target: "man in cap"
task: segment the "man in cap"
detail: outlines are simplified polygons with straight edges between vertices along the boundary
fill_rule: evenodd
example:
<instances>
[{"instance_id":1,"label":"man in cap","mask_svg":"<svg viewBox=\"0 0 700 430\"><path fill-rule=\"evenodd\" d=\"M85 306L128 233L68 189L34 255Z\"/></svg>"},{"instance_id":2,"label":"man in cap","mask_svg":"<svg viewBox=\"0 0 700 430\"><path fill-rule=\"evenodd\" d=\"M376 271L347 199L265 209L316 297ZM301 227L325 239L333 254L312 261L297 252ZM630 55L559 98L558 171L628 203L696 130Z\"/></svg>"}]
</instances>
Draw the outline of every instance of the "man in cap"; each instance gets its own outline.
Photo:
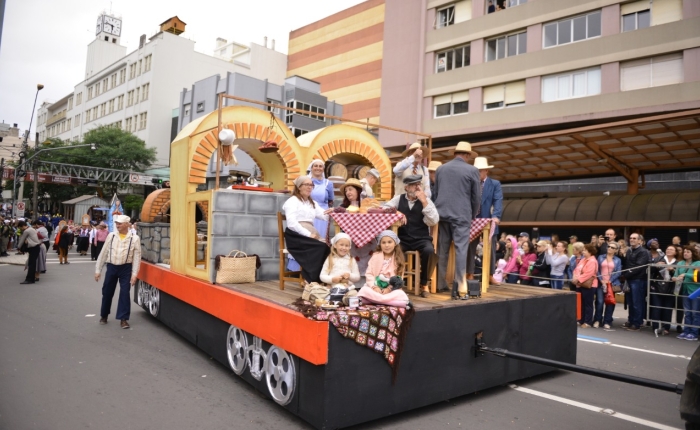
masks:
<instances>
[{"instance_id":1,"label":"man in cap","mask_svg":"<svg viewBox=\"0 0 700 430\"><path fill-rule=\"evenodd\" d=\"M435 205L440 215L438 235L438 288L443 291L448 288L446 278L450 244L454 241L455 251L455 265L454 282L452 288L452 295L454 299L468 299L466 276L467 252L469 242L471 222L477 215L481 201L480 178L478 169L468 163L470 158L477 155L471 148L469 142L459 142L454 151L455 158L441 166L436 172L435 187Z\"/></svg>"},{"instance_id":2,"label":"man in cap","mask_svg":"<svg viewBox=\"0 0 700 430\"><path fill-rule=\"evenodd\" d=\"M426 167L422 165L424 153L428 151L428 147L422 146L420 142L415 142L407 149L402 154L405 158L394 167L393 172L395 176L394 184L395 196L398 196L404 193L404 184L403 179L412 175L421 175L422 179L421 183L423 192L425 192L428 198L432 198L432 194L430 188L429 176Z\"/></svg>"},{"instance_id":3,"label":"man in cap","mask_svg":"<svg viewBox=\"0 0 700 430\"><path fill-rule=\"evenodd\" d=\"M99 254L95 268L95 282L99 281L101 274L102 268L106 263L107 269L102 289L102 301L99 324L107 324L107 318L111 311L112 298L115 292L117 283L121 284L116 317L121 320L121 328L126 329L130 328L128 321L130 316L130 287L136 283L141 257L141 246L139 237L129 232L129 225L130 217L123 215L114 215L114 221L117 231L108 234L104 246Z\"/></svg>"},{"instance_id":4,"label":"man in cap","mask_svg":"<svg viewBox=\"0 0 700 430\"><path fill-rule=\"evenodd\" d=\"M435 173L438 167L439 167L443 164L442 163L438 161L431 161L428 166L430 185L431 195L435 195L434 186L435 188Z\"/></svg>"},{"instance_id":5,"label":"man in cap","mask_svg":"<svg viewBox=\"0 0 700 430\"><path fill-rule=\"evenodd\" d=\"M496 265L495 257L496 239L498 236L498 227L502 214L503 195L500 181L488 177L489 170L495 166L489 165L486 157L475 157L474 167L479 169L481 193L481 200L480 211L476 216L480 218L492 218L496 225L491 233L491 258L489 270L489 280L491 284L500 284L493 277ZM467 279L474 279L476 255L477 247L480 241L478 237L470 243L467 261Z\"/></svg>"},{"instance_id":6,"label":"man in cap","mask_svg":"<svg viewBox=\"0 0 700 430\"><path fill-rule=\"evenodd\" d=\"M436 225L440 219L436 207L423 190L421 175L409 175L402 180L405 187L405 193L395 196L391 200L384 204L385 207L391 207L395 208L404 215L404 225L398 229L398 236L400 240L400 245L403 251L419 251L421 260L420 284L422 289L421 297L428 297L428 263L430 256L435 253L430 234L430 227Z\"/></svg>"},{"instance_id":7,"label":"man in cap","mask_svg":"<svg viewBox=\"0 0 700 430\"><path fill-rule=\"evenodd\" d=\"M519 248L522 244L522 243L529 240L529 234L526 232L521 232L518 236L517 242Z\"/></svg>"},{"instance_id":8,"label":"man in cap","mask_svg":"<svg viewBox=\"0 0 700 430\"><path fill-rule=\"evenodd\" d=\"M40 247L42 243L37 234L36 230L29 225L24 219L23 219L16 224L21 232L21 235L17 243L17 248L19 251L26 242L28 255L27 264L27 274L25 280L19 284L34 284L36 277L37 259L40 253Z\"/></svg>"},{"instance_id":9,"label":"man in cap","mask_svg":"<svg viewBox=\"0 0 700 430\"><path fill-rule=\"evenodd\" d=\"M372 187L374 186L380 177L380 172L376 169L372 168L366 174L365 178L361 179L360 182L362 186L361 198L374 198L374 192Z\"/></svg>"}]
</instances>

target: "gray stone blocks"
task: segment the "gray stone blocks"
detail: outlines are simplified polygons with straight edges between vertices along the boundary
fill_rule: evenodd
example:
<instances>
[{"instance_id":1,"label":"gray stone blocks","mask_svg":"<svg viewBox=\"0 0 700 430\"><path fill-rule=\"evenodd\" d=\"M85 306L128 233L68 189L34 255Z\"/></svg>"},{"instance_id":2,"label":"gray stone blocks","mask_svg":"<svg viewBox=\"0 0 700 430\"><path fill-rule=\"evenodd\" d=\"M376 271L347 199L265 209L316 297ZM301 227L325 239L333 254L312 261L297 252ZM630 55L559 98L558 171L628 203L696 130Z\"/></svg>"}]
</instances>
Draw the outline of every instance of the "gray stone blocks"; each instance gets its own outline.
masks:
<instances>
[{"instance_id":1,"label":"gray stone blocks","mask_svg":"<svg viewBox=\"0 0 700 430\"><path fill-rule=\"evenodd\" d=\"M278 201L276 194L251 193L246 195L248 205L247 208L247 213L252 214L258 214L267 215L276 212Z\"/></svg>"},{"instance_id":2,"label":"gray stone blocks","mask_svg":"<svg viewBox=\"0 0 700 430\"><path fill-rule=\"evenodd\" d=\"M229 236L260 236L262 228L262 218L258 215L229 215L230 222L229 229ZM219 220L215 219L215 224Z\"/></svg>"},{"instance_id":3,"label":"gray stone blocks","mask_svg":"<svg viewBox=\"0 0 700 430\"><path fill-rule=\"evenodd\" d=\"M215 212L246 213L246 193L238 190L217 190L213 196L213 211Z\"/></svg>"}]
</instances>

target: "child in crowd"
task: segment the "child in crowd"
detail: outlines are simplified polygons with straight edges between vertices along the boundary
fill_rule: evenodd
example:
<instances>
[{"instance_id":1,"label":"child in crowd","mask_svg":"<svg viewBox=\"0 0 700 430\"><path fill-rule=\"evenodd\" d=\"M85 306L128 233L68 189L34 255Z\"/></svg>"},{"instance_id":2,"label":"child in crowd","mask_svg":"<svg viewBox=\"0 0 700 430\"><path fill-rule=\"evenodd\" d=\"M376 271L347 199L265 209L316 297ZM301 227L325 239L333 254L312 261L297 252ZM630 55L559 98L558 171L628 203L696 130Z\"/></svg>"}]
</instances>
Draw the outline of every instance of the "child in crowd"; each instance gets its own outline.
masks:
<instances>
[{"instance_id":1,"label":"child in crowd","mask_svg":"<svg viewBox=\"0 0 700 430\"><path fill-rule=\"evenodd\" d=\"M338 287L343 288L354 289L354 283L360 280L360 274L357 262L350 256L351 242L350 236L345 233L337 233L331 241L331 252L325 261L320 274L321 281L331 286L331 288Z\"/></svg>"},{"instance_id":2,"label":"child in crowd","mask_svg":"<svg viewBox=\"0 0 700 430\"><path fill-rule=\"evenodd\" d=\"M409 301L408 296L400 287L403 283L400 278L403 274L405 263L405 257L399 245L400 241L396 234L388 230L379 234L377 241L378 245L368 264L366 275L366 283L357 295L367 302L405 308Z\"/></svg>"}]
</instances>

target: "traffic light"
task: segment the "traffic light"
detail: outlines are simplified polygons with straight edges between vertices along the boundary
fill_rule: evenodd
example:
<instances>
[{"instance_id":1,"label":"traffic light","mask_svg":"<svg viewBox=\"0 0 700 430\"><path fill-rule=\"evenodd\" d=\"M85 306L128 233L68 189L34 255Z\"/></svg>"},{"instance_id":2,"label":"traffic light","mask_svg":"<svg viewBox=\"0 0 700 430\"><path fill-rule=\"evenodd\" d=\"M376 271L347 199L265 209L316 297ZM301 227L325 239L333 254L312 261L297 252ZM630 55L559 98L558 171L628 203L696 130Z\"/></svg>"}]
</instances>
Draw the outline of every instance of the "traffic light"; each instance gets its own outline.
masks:
<instances>
[{"instance_id":1,"label":"traffic light","mask_svg":"<svg viewBox=\"0 0 700 430\"><path fill-rule=\"evenodd\" d=\"M157 178L153 178L152 181L153 184L156 185L162 185L163 183L163 179Z\"/></svg>"}]
</instances>

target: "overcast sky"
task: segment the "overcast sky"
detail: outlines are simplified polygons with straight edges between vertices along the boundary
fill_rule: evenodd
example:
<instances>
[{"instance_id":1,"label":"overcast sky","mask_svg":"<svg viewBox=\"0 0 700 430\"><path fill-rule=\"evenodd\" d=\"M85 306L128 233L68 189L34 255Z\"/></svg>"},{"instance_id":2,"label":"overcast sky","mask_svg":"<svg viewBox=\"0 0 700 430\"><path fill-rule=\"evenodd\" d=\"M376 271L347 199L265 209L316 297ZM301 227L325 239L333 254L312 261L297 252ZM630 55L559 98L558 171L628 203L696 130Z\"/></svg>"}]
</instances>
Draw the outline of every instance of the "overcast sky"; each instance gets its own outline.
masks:
<instances>
[{"instance_id":1,"label":"overcast sky","mask_svg":"<svg viewBox=\"0 0 700 430\"><path fill-rule=\"evenodd\" d=\"M0 53L0 122L18 123L21 130L28 128L37 84L41 82L45 87L39 94L37 106L44 100L55 101L70 93L84 75L87 46L95 37L95 21L101 12L106 11L122 17L122 31L121 42L130 52L136 49L141 34L152 35L158 30L158 24L175 15L187 23L186 32L180 35L196 41L196 51L212 55L217 37L246 44L251 42L262 44L265 36L276 41L276 50L286 53L289 32L359 3L364 0L166 0L154 1L140 0L7 0ZM32 126L32 137L36 126L36 117Z\"/></svg>"}]
</instances>

